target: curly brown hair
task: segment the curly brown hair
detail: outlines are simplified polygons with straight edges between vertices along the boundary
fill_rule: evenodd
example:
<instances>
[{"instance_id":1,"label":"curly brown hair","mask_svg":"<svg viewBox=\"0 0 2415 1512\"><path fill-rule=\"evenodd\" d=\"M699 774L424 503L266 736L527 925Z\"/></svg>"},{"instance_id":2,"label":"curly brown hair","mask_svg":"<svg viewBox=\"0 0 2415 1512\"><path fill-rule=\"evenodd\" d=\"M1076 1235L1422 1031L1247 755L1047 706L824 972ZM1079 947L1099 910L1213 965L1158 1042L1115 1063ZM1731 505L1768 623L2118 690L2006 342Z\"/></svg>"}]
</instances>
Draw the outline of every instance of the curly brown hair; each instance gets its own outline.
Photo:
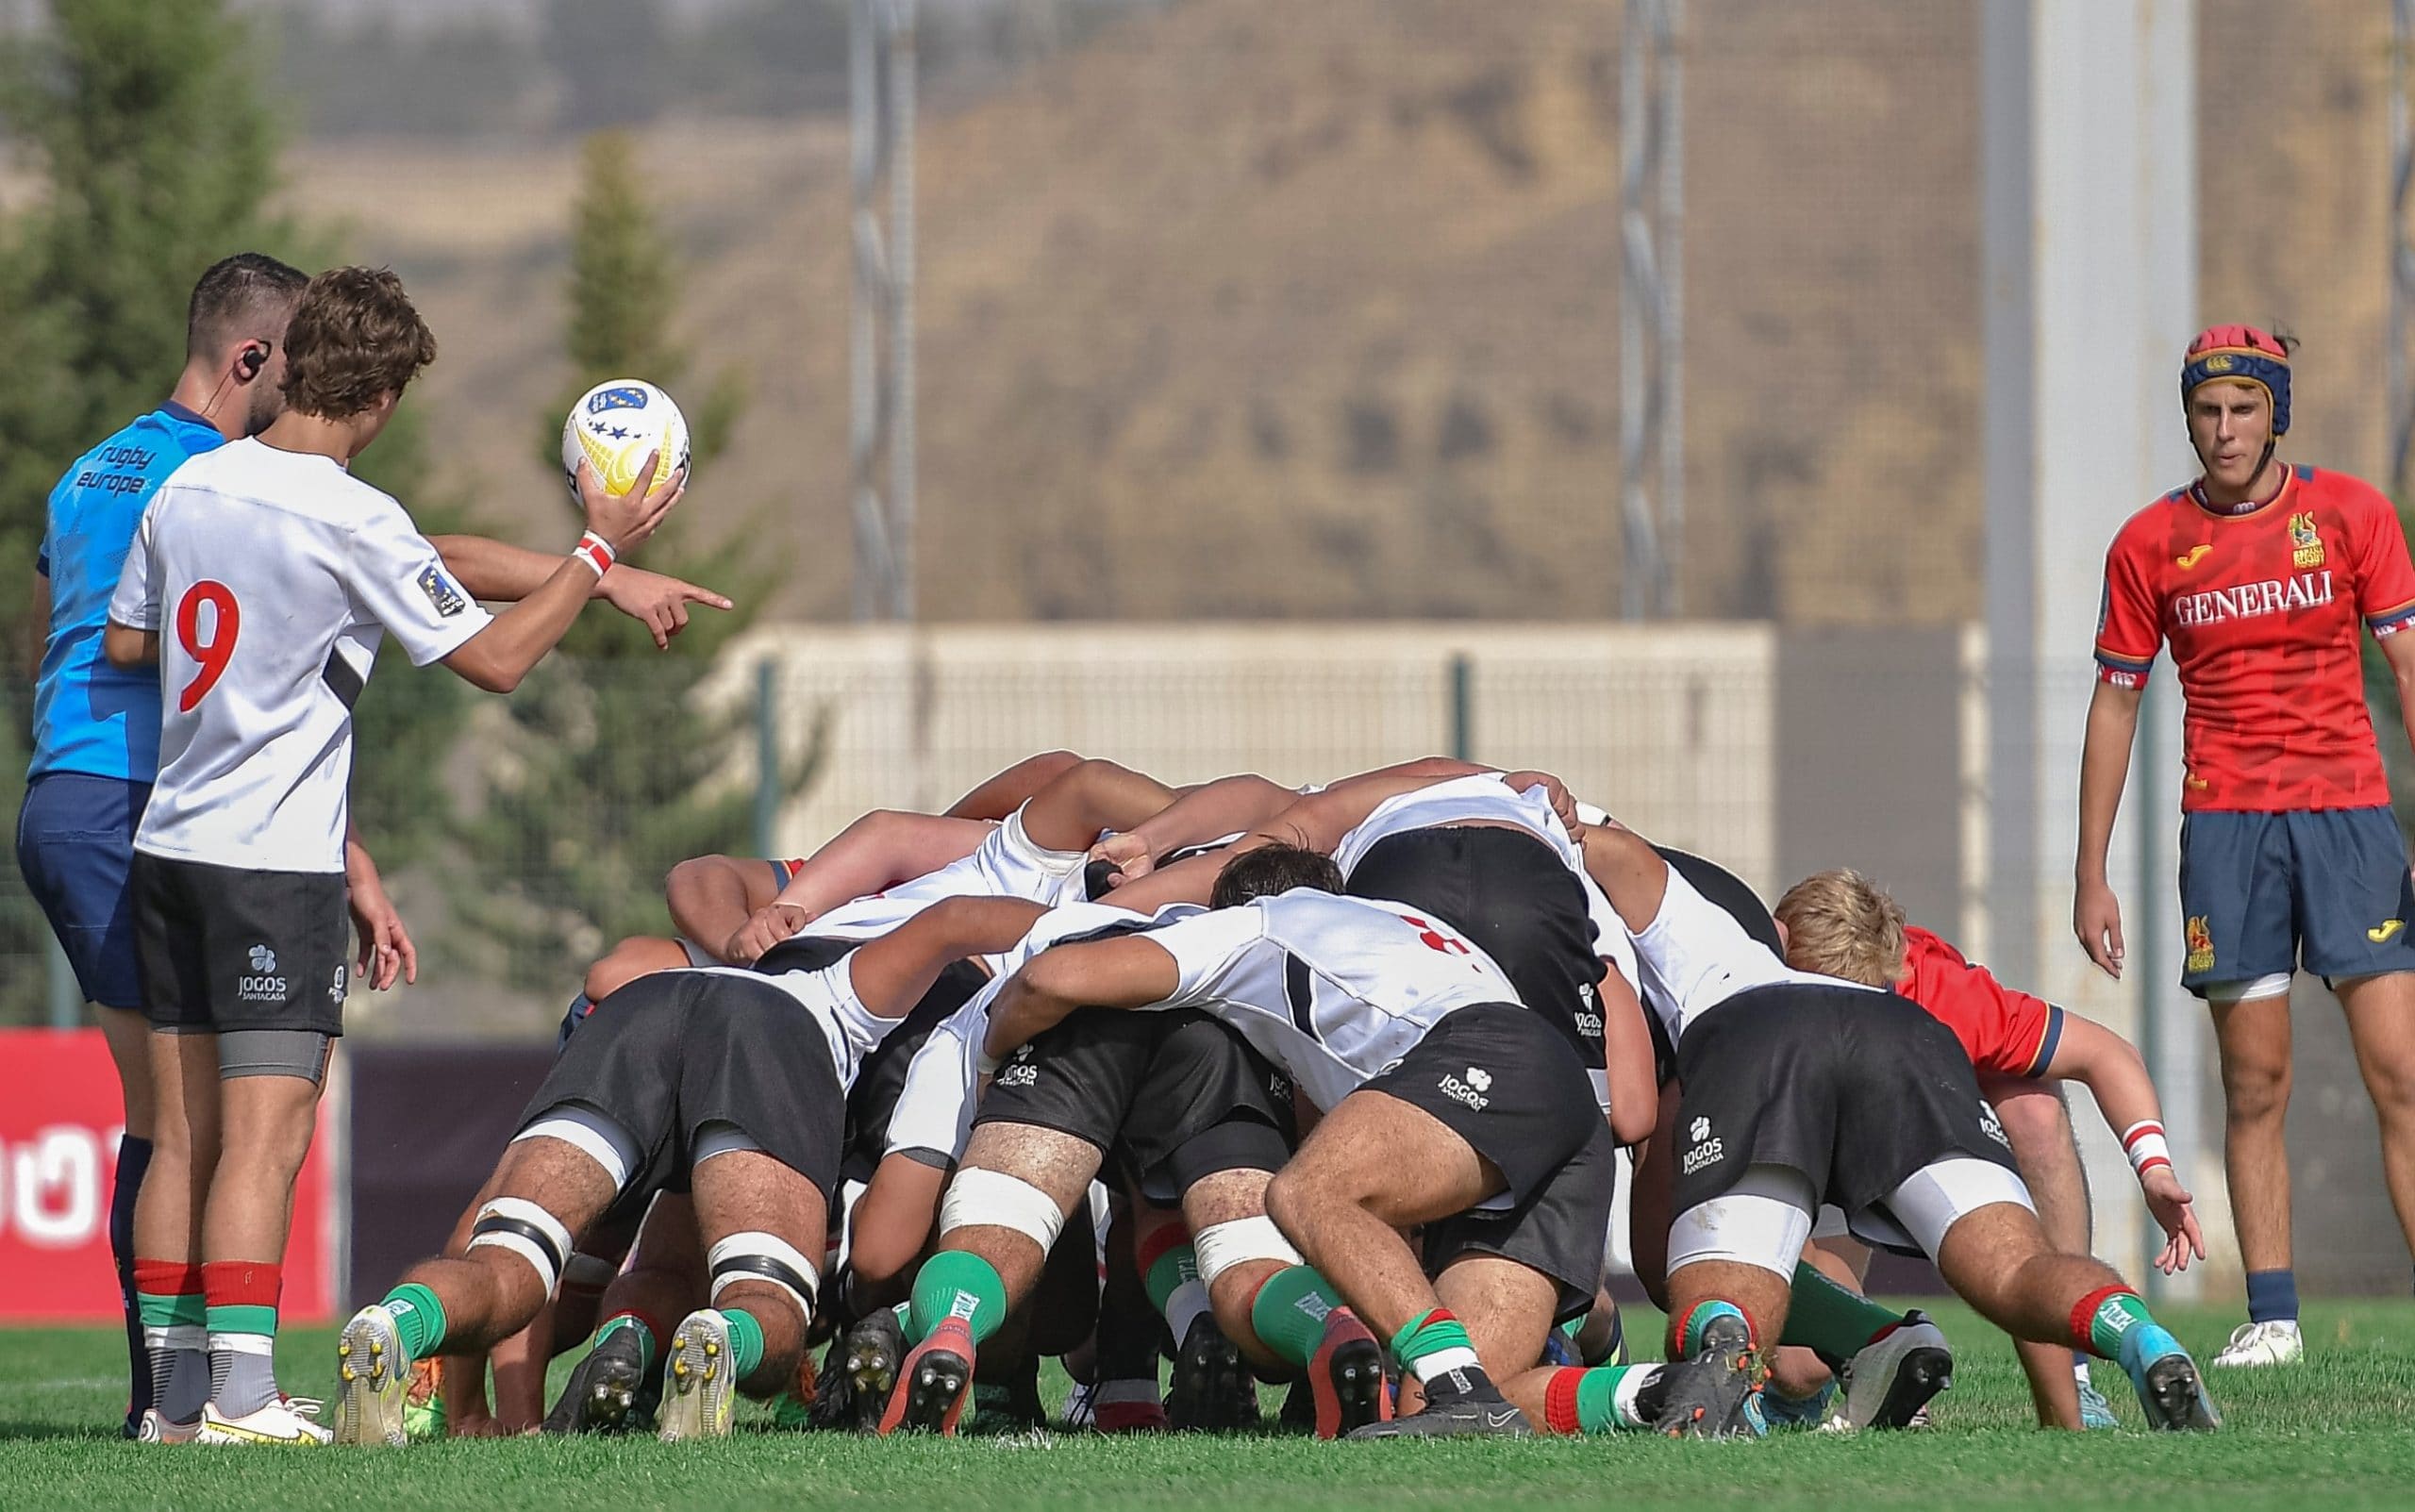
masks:
<instances>
[{"instance_id":1,"label":"curly brown hair","mask_svg":"<svg viewBox=\"0 0 2415 1512\"><path fill-rule=\"evenodd\" d=\"M408 297L400 279L389 268L340 267L314 276L304 290L286 332L287 364L282 389L289 407L302 413L340 422L371 409L388 393L398 394L438 355L435 338Z\"/></svg>"}]
</instances>

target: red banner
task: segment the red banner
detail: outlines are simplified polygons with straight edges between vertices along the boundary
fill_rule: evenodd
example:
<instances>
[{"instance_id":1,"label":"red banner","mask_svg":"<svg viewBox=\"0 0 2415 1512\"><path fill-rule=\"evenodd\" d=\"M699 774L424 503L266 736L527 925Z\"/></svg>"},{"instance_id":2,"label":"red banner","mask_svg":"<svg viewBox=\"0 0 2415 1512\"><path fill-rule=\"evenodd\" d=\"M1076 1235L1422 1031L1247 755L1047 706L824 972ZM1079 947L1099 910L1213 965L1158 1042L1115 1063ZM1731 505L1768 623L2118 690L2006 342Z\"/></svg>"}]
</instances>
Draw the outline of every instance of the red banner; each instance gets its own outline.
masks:
<instances>
[{"instance_id":1,"label":"red banner","mask_svg":"<svg viewBox=\"0 0 2415 1512\"><path fill-rule=\"evenodd\" d=\"M101 1033L91 1030L0 1030L0 1322L104 1322L121 1316L107 1226L123 1113L117 1079ZM334 1195L330 1118L323 1102L318 1133L298 1182L293 1224L285 1260L281 1317L291 1321L324 1321L333 1315Z\"/></svg>"}]
</instances>

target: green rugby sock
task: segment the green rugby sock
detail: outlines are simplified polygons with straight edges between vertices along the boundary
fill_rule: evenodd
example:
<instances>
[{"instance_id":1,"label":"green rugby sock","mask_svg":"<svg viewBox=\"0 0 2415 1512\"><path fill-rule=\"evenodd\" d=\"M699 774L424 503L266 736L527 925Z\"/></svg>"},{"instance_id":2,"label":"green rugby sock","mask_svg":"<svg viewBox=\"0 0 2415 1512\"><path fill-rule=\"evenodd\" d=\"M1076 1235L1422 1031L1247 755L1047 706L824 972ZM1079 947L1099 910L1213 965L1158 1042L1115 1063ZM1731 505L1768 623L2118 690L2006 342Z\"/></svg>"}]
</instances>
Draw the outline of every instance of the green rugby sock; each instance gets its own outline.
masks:
<instances>
[{"instance_id":1,"label":"green rugby sock","mask_svg":"<svg viewBox=\"0 0 2415 1512\"><path fill-rule=\"evenodd\" d=\"M1572 1434L1625 1431L1646 1428L1659 1406L1661 1393L1652 1392L1665 1368L1657 1364L1584 1369L1567 1368L1556 1371L1546 1385L1545 1423L1554 1433ZM1645 1401L1646 1392L1656 1400Z\"/></svg>"},{"instance_id":2,"label":"green rugby sock","mask_svg":"<svg viewBox=\"0 0 2415 1512\"><path fill-rule=\"evenodd\" d=\"M931 1256L919 1271L912 1291L908 1331L916 1342L925 1339L945 1320L952 1316L964 1319L976 1344L989 1338L1005 1320L1008 1303L1003 1280L990 1262L964 1251L942 1251Z\"/></svg>"},{"instance_id":3,"label":"green rugby sock","mask_svg":"<svg viewBox=\"0 0 2415 1512\"><path fill-rule=\"evenodd\" d=\"M1430 1402L1491 1394L1494 1389L1462 1324L1447 1308L1435 1308L1406 1324L1391 1342L1394 1354L1425 1389Z\"/></svg>"},{"instance_id":4,"label":"green rugby sock","mask_svg":"<svg viewBox=\"0 0 2415 1512\"><path fill-rule=\"evenodd\" d=\"M447 1324L444 1310L436 1293L425 1285L408 1283L396 1286L381 1304L392 1314L407 1360L412 1362L434 1355L445 1338Z\"/></svg>"},{"instance_id":5,"label":"green rugby sock","mask_svg":"<svg viewBox=\"0 0 2415 1512\"><path fill-rule=\"evenodd\" d=\"M1291 1266L1275 1272L1260 1285L1250 1304L1250 1324L1263 1344L1284 1361L1300 1368L1307 1368L1323 1339L1327 1316L1340 1304L1324 1277L1309 1266Z\"/></svg>"},{"instance_id":6,"label":"green rugby sock","mask_svg":"<svg viewBox=\"0 0 2415 1512\"><path fill-rule=\"evenodd\" d=\"M2084 1300L2074 1313L2075 1335L2084 1328L2090 1349L2098 1354L2128 1364L2122 1353L2123 1340L2139 1325L2156 1323L2140 1295L2125 1287L2102 1288Z\"/></svg>"},{"instance_id":7,"label":"green rugby sock","mask_svg":"<svg viewBox=\"0 0 2415 1512\"><path fill-rule=\"evenodd\" d=\"M1797 1262L1780 1344L1810 1348L1833 1365L1840 1365L1886 1332L1901 1324L1904 1317L1835 1282L1807 1262Z\"/></svg>"},{"instance_id":8,"label":"green rugby sock","mask_svg":"<svg viewBox=\"0 0 2415 1512\"><path fill-rule=\"evenodd\" d=\"M743 1308L724 1308L720 1311L727 1326L732 1356L731 1365L733 1381L742 1381L760 1366L765 1353L765 1341L760 1322Z\"/></svg>"}]
</instances>

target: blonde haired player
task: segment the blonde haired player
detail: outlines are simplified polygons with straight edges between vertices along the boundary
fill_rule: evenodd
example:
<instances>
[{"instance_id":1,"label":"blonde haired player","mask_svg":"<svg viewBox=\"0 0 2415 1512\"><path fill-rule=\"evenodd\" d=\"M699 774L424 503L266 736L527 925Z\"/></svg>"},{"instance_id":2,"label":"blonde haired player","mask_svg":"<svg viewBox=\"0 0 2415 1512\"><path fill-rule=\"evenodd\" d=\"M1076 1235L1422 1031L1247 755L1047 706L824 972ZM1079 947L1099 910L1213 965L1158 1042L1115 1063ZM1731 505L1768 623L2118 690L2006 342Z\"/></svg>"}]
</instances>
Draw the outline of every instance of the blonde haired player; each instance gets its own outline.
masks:
<instances>
[{"instance_id":1,"label":"blonde haired player","mask_svg":"<svg viewBox=\"0 0 2415 1512\"><path fill-rule=\"evenodd\" d=\"M1783 895L1774 910L1790 967L1894 991L1917 1004L1954 1031L1978 1073L1982 1091L2000 1118L2050 1242L2066 1253L2086 1254L2091 1245L2088 1192L2057 1083L2074 1079L2088 1087L2136 1170L2149 1205L2168 1238L2157 1263L2169 1273L2206 1254L2190 1195L2179 1184L2169 1156L2159 1102L2141 1057L2128 1040L2101 1024L2004 985L1936 934L1909 923L1896 900L1857 871L1833 869L1804 879ZM2018 1346L2042 1424L2071 1428L2113 1424L2110 1414L2085 1377L2086 1367L2055 1344L2022 1341Z\"/></svg>"}]
</instances>

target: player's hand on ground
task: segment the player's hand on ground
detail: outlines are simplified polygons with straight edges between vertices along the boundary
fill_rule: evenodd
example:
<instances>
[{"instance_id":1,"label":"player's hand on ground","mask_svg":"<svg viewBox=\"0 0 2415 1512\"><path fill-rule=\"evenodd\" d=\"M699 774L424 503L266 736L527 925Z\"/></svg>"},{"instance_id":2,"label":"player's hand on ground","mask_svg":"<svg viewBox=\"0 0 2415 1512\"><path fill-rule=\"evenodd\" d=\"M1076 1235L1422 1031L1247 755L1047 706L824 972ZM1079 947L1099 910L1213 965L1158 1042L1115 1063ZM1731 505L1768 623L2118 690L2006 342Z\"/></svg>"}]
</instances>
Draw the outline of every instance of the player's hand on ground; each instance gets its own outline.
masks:
<instances>
[{"instance_id":1,"label":"player's hand on ground","mask_svg":"<svg viewBox=\"0 0 2415 1512\"><path fill-rule=\"evenodd\" d=\"M683 495L688 475L684 468L641 492L635 483L625 494L611 494L591 464L582 459L577 472L577 487L589 528L611 545L616 553L625 553L647 540ZM649 454L635 474L641 479L652 479L658 465L659 452Z\"/></svg>"},{"instance_id":2,"label":"player's hand on ground","mask_svg":"<svg viewBox=\"0 0 2415 1512\"><path fill-rule=\"evenodd\" d=\"M2077 887L2074 915L2074 929L2091 962L2117 981L2122 975L2124 955L2120 902L2108 885L2103 882L2082 883Z\"/></svg>"},{"instance_id":3,"label":"player's hand on ground","mask_svg":"<svg viewBox=\"0 0 2415 1512\"><path fill-rule=\"evenodd\" d=\"M416 982L416 951L400 916L373 872L367 878L354 878L349 888L349 904L358 940L358 957L354 969L356 977L375 990L386 990L399 978L408 983Z\"/></svg>"},{"instance_id":4,"label":"player's hand on ground","mask_svg":"<svg viewBox=\"0 0 2415 1512\"><path fill-rule=\"evenodd\" d=\"M688 605L696 604L723 610L732 609L732 602L722 594L675 578L616 563L599 583L600 595L620 611L648 626L659 649L667 649L671 639L686 627L690 618Z\"/></svg>"},{"instance_id":5,"label":"player's hand on ground","mask_svg":"<svg viewBox=\"0 0 2415 1512\"><path fill-rule=\"evenodd\" d=\"M1093 845L1088 853L1090 860L1108 862L1115 870L1119 886L1130 883L1149 874L1154 869L1154 859L1149 854L1145 843L1137 835L1126 832L1109 836Z\"/></svg>"},{"instance_id":6,"label":"player's hand on ground","mask_svg":"<svg viewBox=\"0 0 2415 1512\"><path fill-rule=\"evenodd\" d=\"M775 900L755 913L734 933L721 953L725 960L736 965L751 965L771 948L791 938L809 922L808 912L801 906Z\"/></svg>"},{"instance_id":7,"label":"player's hand on ground","mask_svg":"<svg viewBox=\"0 0 2415 1512\"><path fill-rule=\"evenodd\" d=\"M2167 1275L2185 1271L2193 1259L2203 1259L2207 1253L2190 1192L2181 1187L2170 1166L2157 1165L2141 1178L2142 1191L2151 1212L2167 1235L2167 1243L2154 1260L2158 1270Z\"/></svg>"}]
</instances>

